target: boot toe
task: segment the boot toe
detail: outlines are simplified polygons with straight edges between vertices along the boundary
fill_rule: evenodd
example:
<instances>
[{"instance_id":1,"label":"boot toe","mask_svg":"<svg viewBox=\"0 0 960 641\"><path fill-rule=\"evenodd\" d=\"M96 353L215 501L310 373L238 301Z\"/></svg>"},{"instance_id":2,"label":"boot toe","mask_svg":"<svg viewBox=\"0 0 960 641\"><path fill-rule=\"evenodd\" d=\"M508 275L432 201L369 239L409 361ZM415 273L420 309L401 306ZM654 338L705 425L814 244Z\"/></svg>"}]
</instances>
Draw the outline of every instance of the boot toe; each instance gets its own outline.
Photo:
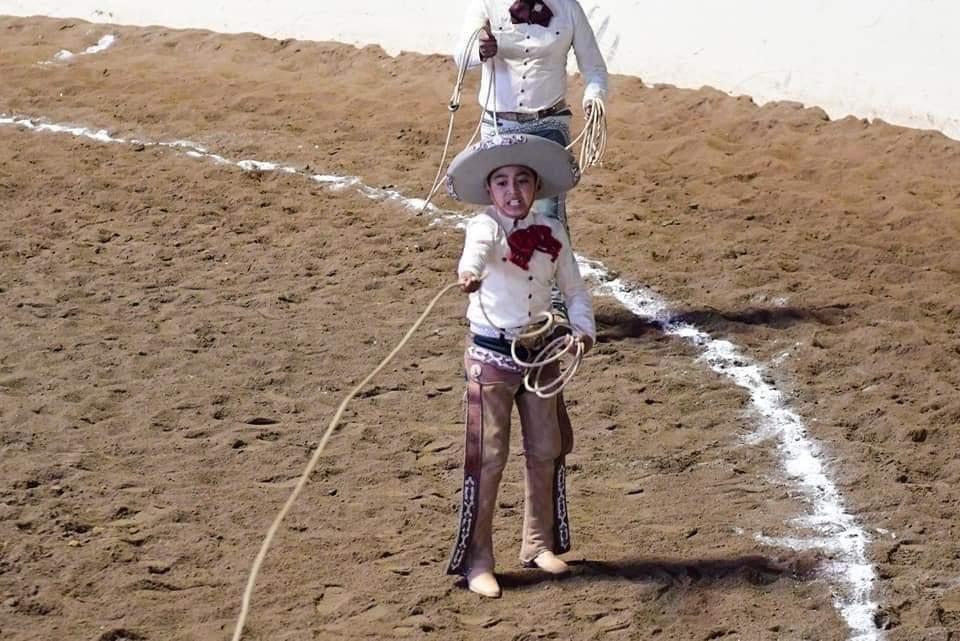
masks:
<instances>
[{"instance_id":1,"label":"boot toe","mask_svg":"<svg viewBox=\"0 0 960 641\"><path fill-rule=\"evenodd\" d=\"M467 579L468 587L471 591L485 597L494 598L499 598L501 595L501 589L493 573L484 571L474 574L468 575Z\"/></svg>"},{"instance_id":2,"label":"boot toe","mask_svg":"<svg viewBox=\"0 0 960 641\"><path fill-rule=\"evenodd\" d=\"M569 571L569 566L552 552L548 551L544 551L537 555L533 560L533 565L548 573L557 575L565 573Z\"/></svg>"}]
</instances>

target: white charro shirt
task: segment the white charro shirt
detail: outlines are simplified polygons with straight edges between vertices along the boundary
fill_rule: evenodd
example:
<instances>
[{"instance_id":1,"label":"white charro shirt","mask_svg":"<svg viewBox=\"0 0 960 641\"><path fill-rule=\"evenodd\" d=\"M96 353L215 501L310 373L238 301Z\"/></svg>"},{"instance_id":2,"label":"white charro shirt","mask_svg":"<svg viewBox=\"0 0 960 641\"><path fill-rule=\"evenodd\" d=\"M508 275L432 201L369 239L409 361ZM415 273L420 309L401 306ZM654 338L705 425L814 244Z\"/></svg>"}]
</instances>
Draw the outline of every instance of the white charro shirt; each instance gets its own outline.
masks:
<instances>
[{"instance_id":1,"label":"white charro shirt","mask_svg":"<svg viewBox=\"0 0 960 641\"><path fill-rule=\"evenodd\" d=\"M489 207L467 222L464 249L458 267L458 275L472 274L483 278L480 289L470 295L467 316L474 333L496 337L500 330L506 330L507 337L511 338L531 321L538 321L538 313L552 310L551 291L554 280L565 297L570 322L577 333L595 338L596 333L591 295L579 271L566 233L560 221L532 212L520 221L503 216L493 207ZM546 225L562 246L556 261L547 253L535 250L526 270L508 260L510 252L506 234L515 229L522 229L532 225Z\"/></svg>"},{"instance_id":2,"label":"white charro shirt","mask_svg":"<svg viewBox=\"0 0 960 641\"><path fill-rule=\"evenodd\" d=\"M554 14L548 27L528 24L512 24L509 9L514 0L469 0L462 36L455 59L459 65L466 55L469 67L481 65L477 41L466 51L472 34L489 20L492 32L498 43L498 54L493 58L495 69L495 98L490 87L491 75L489 60L483 64L479 101L486 110L532 113L551 107L566 97L568 52L573 49L579 70L585 81L583 104L593 97L606 100L608 87L607 69L593 31L578 0L543 0Z\"/></svg>"}]
</instances>

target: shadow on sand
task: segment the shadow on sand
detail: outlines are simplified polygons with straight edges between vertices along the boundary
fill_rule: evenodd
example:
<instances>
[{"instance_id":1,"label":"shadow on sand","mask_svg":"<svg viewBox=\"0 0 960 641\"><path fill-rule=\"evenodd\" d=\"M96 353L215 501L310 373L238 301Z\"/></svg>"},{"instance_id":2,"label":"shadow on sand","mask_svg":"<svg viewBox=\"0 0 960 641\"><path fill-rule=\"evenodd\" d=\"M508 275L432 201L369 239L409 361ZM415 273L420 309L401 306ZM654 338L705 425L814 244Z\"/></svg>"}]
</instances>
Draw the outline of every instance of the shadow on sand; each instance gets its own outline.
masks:
<instances>
[{"instance_id":1,"label":"shadow on sand","mask_svg":"<svg viewBox=\"0 0 960 641\"><path fill-rule=\"evenodd\" d=\"M577 582L596 581L624 581L656 583L666 588L697 585L704 586L729 584L733 582L755 585L769 585L781 579L810 580L814 575L820 558L810 553L784 557L769 557L761 555L751 555L729 558L682 560L656 559L625 559L613 561L582 560L570 562L570 572L560 576L551 575L536 569L498 573L498 580L504 589L520 589L537 585L549 581Z\"/></svg>"},{"instance_id":2,"label":"shadow on sand","mask_svg":"<svg viewBox=\"0 0 960 641\"><path fill-rule=\"evenodd\" d=\"M624 309L603 308L596 311L597 333L597 342L601 343L658 337L662 336L667 324L690 324L704 331L722 333L745 329L741 326L763 326L777 329L796 324L811 323L830 326L842 323L850 314L850 306L845 303L811 308L787 307L759 308L749 308L741 311L727 312L711 308L703 309L681 310L664 319L641 318Z\"/></svg>"},{"instance_id":3,"label":"shadow on sand","mask_svg":"<svg viewBox=\"0 0 960 641\"><path fill-rule=\"evenodd\" d=\"M708 331L715 328L725 327L731 323L754 326L764 326L772 328L782 328L801 323L814 323L822 325L836 325L842 323L850 314L850 305L841 303L832 305L807 308L782 306L765 308L753 307L738 311L728 312L710 308L679 311L671 316L671 322L691 324Z\"/></svg>"}]
</instances>

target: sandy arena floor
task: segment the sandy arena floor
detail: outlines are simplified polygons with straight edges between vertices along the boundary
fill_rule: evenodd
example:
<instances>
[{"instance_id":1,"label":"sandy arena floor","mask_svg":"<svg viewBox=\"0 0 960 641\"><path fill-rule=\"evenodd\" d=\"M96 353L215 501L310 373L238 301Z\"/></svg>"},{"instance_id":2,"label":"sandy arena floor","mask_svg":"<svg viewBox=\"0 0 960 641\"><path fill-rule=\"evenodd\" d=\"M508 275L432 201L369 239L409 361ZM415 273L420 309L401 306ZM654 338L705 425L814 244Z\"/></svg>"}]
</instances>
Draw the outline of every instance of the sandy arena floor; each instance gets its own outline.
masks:
<instances>
[{"instance_id":1,"label":"sandy arena floor","mask_svg":"<svg viewBox=\"0 0 960 641\"><path fill-rule=\"evenodd\" d=\"M520 567L516 559L522 510L521 462L513 455L501 494L497 546L505 598L482 601L442 573L455 525L461 458L462 295L450 294L394 364L352 406L263 566L245 639L674 640L946 641L960 639L960 556L957 485L960 481L960 144L941 135L852 119L830 122L821 111L784 103L761 106L711 90L687 91L618 76L610 106L611 143L604 168L590 171L569 202L576 249L666 302L659 322L633 315L609 295L595 299L602 338L568 392L578 443L569 461L575 571L562 581ZM358 176L370 188L421 197L433 180L443 141L453 66L447 59L208 32L106 27L77 21L0 18L0 203L0 341L0 638L13 640L182 641L229 639L250 565L265 532L344 394L392 347L438 289L453 279L461 232L350 188L330 189L308 175ZM846 530L811 531L797 522L819 504L783 463L789 451L747 390L703 359L704 347L677 334L681 322L738 347L735 366L755 366L799 420L850 517ZM187 147L104 141L10 124L13 117L104 130L117 140L189 141L228 159L270 161L298 169L294 174L218 163ZM850 531L867 535L866 568L876 574L869 594L856 595L836 569L851 558L833 547ZM46 65L61 48L79 52L109 32L120 39L104 52ZM842 604L877 605L866 628L852 629ZM461 145L476 121L472 96L458 121Z\"/></svg>"}]
</instances>

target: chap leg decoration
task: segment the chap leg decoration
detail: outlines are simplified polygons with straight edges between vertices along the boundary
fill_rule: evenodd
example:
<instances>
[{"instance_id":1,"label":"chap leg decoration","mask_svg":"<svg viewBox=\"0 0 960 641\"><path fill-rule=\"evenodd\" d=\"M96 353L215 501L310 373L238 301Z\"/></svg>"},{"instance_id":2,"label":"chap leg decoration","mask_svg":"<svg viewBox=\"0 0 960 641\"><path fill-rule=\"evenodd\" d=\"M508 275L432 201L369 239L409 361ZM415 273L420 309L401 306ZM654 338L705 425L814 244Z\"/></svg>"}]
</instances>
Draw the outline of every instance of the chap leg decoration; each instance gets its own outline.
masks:
<instances>
[{"instance_id":1,"label":"chap leg decoration","mask_svg":"<svg viewBox=\"0 0 960 641\"><path fill-rule=\"evenodd\" d=\"M554 553L559 554L565 553L571 549L571 535L568 515L566 491L566 478L565 455L572 451L574 440L572 426L561 394L557 398L557 412L562 444L561 456L557 460L554 474L553 493L555 519L554 520Z\"/></svg>"},{"instance_id":2,"label":"chap leg decoration","mask_svg":"<svg viewBox=\"0 0 960 641\"><path fill-rule=\"evenodd\" d=\"M466 395L467 404L465 425L464 478L457 535L446 572L450 574L465 575L468 568L466 562L476 524L477 511L479 504L479 488L482 465L483 421L482 387L479 382L468 379Z\"/></svg>"},{"instance_id":3,"label":"chap leg decoration","mask_svg":"<svg viewBox=\"0 0 960 641\"><path fill-rule=\"evenodd\" d=\"M571 549L571 538L567 507L565 478L566 472L564 460L562 456L555 467L553 497L555 506L554 533L554 554L560 554L567 552Z\"/></svg>"}]
</instances>

